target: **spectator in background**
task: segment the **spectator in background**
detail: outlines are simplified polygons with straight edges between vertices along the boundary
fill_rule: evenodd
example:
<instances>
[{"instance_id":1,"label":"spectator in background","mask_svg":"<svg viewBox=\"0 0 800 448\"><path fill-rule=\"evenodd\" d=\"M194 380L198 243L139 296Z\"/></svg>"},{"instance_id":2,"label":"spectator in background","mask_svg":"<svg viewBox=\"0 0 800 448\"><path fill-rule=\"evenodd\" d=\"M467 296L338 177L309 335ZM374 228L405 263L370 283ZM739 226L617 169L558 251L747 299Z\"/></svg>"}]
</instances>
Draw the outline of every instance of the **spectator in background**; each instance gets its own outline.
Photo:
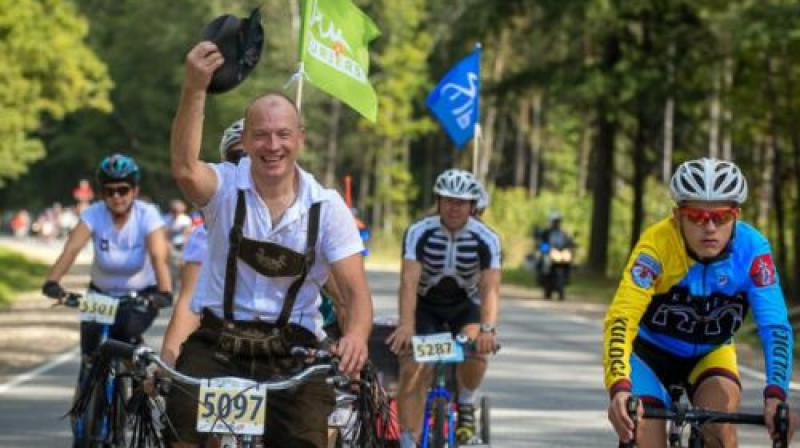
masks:
<instances>
[{"instance_id":1,"label":"spectator in background","mask_svg":"<svg viewBox=\"0 0 800 448\"><path fill-rule=\"evenodd\" d=\"M77 204L77 213L79 214L85 209L86 209L94 198L94 193L90 183L87 179L81 179L77 187L73 191L73 197Z\"/></svg>"},{"instance_id":2,"label":"spectator in background","mask_svg":"<svg viewBox=\"0 0 800 448\"><path fill-rule=\"evenodd\" d=\"M170 203L168 212L165 218L169 241L174 251L180 253L192 228L192 218L186 213L187 208L185 203L179 199L173 199Z\"/></svg>"},{"instance_id":3,"label":"spectator in background","mask_svg":"<svg viewBox=\"0 0 800 448\"><path fill-rule=\"evenodd\" d=\"M14 215L10 222L12 233L15 237L20 238L24 237L28 235L30 229L31 223L30 215L26 209L21 209Z\"/></svg>"},{"instance_id":4,"label":"spectator in background","mask_svg":"<svg viewBox=\"0 0 800 448\"><path fill-rule=\"evenodd\" d=\"M78 222L78 216L75 211L74 207L65 207L67 208L62 208L58 217L59 237L66 237L77 224Z\"/></svg>"},{"instance_id":5,"label":"spectator in background","mask_svg":"<svg viewBox=\"0 0 800 448\"><path fill-rule=\"evenodd\" d=\"M181 258L184 246L187 239L192 230L192 220L186 212L187 206L181 199L173 199L169 205L169 211L164 217L166 225L168 239L170 246L170 252L169 263L172 277L176 290L180 281L179 270L182 264Z\"/></svg>"}]
</instances>

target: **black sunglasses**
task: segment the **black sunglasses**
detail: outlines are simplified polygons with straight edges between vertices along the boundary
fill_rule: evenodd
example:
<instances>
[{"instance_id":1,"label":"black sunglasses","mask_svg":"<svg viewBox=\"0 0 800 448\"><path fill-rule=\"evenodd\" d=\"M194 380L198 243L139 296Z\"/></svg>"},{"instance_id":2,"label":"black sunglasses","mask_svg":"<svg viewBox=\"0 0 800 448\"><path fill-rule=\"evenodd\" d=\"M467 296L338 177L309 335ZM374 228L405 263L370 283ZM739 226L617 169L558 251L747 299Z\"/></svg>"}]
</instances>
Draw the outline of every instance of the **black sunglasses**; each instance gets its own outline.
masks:
<instances>
[{"instance_id":1,"label":"black sunglasses","mask_svg":"<svg viewBox=\"0 0 800 448\"><path fill-rule=\"evenodd\" d=\"M114 197L112 196L118 195L121 197L127 196L131 192L132 188L131 186L124 185L116 187L108 186L104 186L102 190L104 197L109 198Z\"/></svg>"},{"instance_id":2,"label":"black sunglasses","mask_svg":"<svg viewBox=\"0 0 800 448\"><path fill-rule=\"evenodd\" d=\"M238 149L240 150L231 150L226 153L225 157L225 161L230 162L234 164L238 164L241 159L247 156L247 154L244 150Z\"/></svg>"}]
</instances>

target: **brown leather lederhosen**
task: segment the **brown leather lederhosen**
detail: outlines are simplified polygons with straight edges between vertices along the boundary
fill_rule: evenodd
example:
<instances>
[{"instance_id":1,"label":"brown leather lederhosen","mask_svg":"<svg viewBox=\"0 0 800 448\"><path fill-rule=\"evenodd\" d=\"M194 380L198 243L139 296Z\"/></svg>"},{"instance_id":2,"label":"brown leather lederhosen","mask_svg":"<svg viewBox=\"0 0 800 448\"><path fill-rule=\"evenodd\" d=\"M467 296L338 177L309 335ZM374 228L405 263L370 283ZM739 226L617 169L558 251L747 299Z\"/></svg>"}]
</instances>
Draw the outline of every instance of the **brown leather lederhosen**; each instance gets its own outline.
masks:
<instances>
[{"instance_id":1,"label":"brown leather lederhosen","mask_svg":"<svg viewBox=\"0 0 800 448\"><path fill-rule=\"evenodd\" d=\"M218 336L217 347L223 351L233 354L249 356L284 357L288 355L287 349L293 345L316 346L317 340L313 333L299 325L289 322L296 298L315 260L315 249L319 228L320 202L313 203L309 210L306 253L300 253L272 242L258 241L244 237L243 228L246 212L244 190L238 190L234 221L229 234L229 244L224 285L224 315L222 320L206 309L204 310L201 328L213 330ZM296 277L289 287L278 319L273 323L258 321L234 321L234 301L237 273L237 263L240 258L259 274L269 277Z\"/></svg>"}]
</instances>

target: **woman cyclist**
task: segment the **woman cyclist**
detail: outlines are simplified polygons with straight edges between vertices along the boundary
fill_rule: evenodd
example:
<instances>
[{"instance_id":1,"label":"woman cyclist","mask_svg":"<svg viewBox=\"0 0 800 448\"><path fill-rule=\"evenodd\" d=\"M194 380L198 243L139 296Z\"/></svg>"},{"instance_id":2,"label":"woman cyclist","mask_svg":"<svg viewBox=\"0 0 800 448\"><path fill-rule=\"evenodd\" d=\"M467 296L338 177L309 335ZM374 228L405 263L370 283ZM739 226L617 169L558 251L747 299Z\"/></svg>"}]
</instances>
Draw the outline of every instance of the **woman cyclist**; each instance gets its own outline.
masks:
<instances>
[{"instance_id":1,"label":"woman cyclist","mask_svg":"<svg viewBox=\"0 0 800 448\"><path fill-rule=\"evenodd\" d=\"M134 160L124 155L114 154L102 160L97 172L97 181L101 189L103 199L93 204L81 213L80 221L70 234L60 255L50 270L42 290L45 295L52 298L63 298L66 291L58 284L73 264L77 256L91 238L94 252L89 289L112 296L122 296L134 293L150 298L150 304L145 310L124 304L120 306L110 333L111 338L135 343L140 342L141 336L153 322L160 307L169 306L172 301L170 274L167 263L168 245L163 221L155 206L136 199L139 192L140 170ZM99 345L101 326L93 322L81 322L81 352L83 356L90 355Z\"/></svg>"}]
</instances>

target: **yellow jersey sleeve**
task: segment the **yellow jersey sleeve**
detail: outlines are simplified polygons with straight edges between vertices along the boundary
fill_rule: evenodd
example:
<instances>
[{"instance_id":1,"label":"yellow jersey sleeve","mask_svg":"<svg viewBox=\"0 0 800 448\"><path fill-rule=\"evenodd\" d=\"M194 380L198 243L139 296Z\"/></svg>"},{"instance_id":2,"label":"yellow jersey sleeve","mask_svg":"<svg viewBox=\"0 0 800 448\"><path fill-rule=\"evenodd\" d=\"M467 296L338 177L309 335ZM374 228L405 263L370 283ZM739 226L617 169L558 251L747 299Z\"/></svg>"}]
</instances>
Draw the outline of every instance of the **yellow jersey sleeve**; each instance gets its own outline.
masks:
<instances>
[{"instance_id":1,"label":"yellow jersey sleeve","mask_svg":"<svg viewBox=\"0 0 800 448\"><path fill-rule=\"evenodd\" d=\"M634 340L638 331L640 321L652 299L653 295L670 287L664 283L665 271L665 255L669 246L680 243L676 236L675 224L670 217L649 228L645 231L630 255L614 298L607 312L604 324L604 375L605 385L612 395L618 390L630 390L630 358ZM683 252L682 246L678 246L678 253Z\"/></svg>"}]
</instances>

